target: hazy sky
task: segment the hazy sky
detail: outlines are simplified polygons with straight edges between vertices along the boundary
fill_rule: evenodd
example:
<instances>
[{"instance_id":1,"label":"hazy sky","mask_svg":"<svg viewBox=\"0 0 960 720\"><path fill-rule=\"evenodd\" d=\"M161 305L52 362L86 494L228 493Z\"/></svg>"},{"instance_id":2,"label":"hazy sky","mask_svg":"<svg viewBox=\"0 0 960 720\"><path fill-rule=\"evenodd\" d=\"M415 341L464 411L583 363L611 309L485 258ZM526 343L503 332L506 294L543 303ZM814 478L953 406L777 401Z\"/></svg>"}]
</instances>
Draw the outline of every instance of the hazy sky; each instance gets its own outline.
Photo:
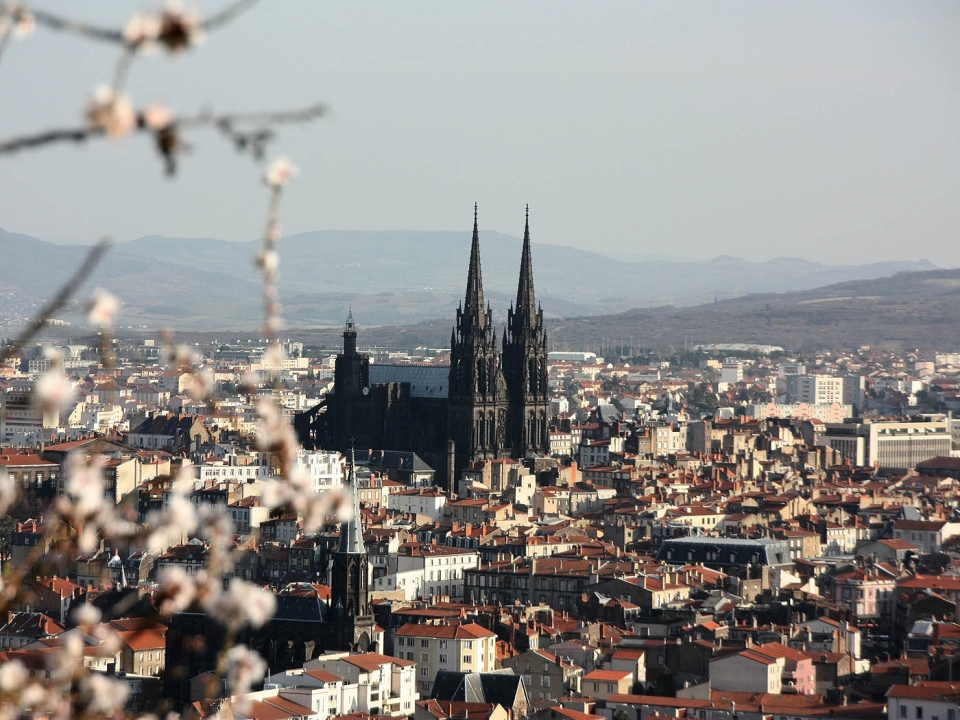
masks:
<instances>
[{"instance_id":1,"label":"hazy sky","mask_svg":"<svg viewBox=\"0 0 960 720\"><path fill-rule=\"evenodd\" d=\"M278 108L322 101L332 107L331 117L304 128L284 128L269 154L288 154L301 169L282 210L286 233L323 229L470 229L474 201L479 202L481 227L521 235L524 203L530 202L534 241L601 250L706 259L722 253L763 259L786 254L833 263L924 257L947 267L960 264L960 2L858 2L641 2L329 2L286 0L264 2L186 57L151 56L133 65L130 90L138 105L160 100L181 111ZM108 234L121 241L149 233L247 240L261 233L266 199L256 166L209 132L202 132L174 181L165 179L148 139L43 150L0 159L0 227L41 237L87 241ZM78 122L88 93L111 77L117 49L39 29L32 38L11 44L0 63L0 137ZM35 6L120 26L131 12L131 2L37 2ZM205 13L225 5L207 2Z\"/></svg>"}]
</instances>

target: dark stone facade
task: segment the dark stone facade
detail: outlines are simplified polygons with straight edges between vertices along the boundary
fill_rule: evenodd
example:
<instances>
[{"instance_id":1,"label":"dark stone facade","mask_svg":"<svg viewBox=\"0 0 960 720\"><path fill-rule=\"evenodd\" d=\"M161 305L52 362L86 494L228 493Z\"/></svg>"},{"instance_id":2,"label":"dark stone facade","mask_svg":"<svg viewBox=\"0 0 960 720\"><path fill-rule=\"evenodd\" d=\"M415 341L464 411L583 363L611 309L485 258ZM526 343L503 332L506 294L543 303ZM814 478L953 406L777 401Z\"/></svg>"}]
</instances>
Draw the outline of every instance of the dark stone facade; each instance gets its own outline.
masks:
<instances>
[{"instance_id":1,"label":"dark stone facade","mask_svg":"<svg viewBox=\"0 0 960 720\"><path fill-rule=\"evenodd\" d=\"M357 352L357 330L351 313L343 332L343 351L336 359L334 391L320 405L296 416L295 425L302 445L347 451L349 447L413 451L437 470L442 483L451 488L454 480L469 463L485 459L523 458L533 454L549 454L547 363L547 340L542 312L535 300L528 220L525 229L516 304L510 307L501 350L490 307L484 303L481 272L478 223L475 207L474 227L464 303L458 308L451 340L451 362L449 368L422 368L424 374L437 376L432 389L445 385L443 392L427 392L408 381L372 383L369 356Z\"/></svg>"}]
</instances>

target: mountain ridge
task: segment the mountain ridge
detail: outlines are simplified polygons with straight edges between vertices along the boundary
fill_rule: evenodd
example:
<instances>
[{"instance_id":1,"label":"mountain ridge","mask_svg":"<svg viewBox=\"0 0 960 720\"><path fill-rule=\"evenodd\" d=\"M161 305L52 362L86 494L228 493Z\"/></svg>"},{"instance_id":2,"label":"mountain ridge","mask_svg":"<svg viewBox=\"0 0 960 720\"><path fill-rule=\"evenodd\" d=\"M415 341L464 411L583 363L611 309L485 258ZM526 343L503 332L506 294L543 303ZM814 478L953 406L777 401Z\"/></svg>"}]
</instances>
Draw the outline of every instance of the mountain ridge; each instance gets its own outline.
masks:
<instances>
[{"instance_id":1,"label":"mountain ridge","mask_svg":"<svg viewBox=\"0 0 960 720\"><path fill-rule=\"evenodd\" d=\"M389 231L313 231L282 238L279 290L289 328L340 326L348 304L366 326L408 324L451 316L462 295L468 261L470 232L397 230ZM534 241L533 258L537 296L548 318L613 315L640 307L684 307L737 297L756 291L809 289L841 280L874 278L898 271L931 268L925 260L845 266L830 266L800 259L695 261L617 261L602 253ZM169 326L184 330L258 328L262 321L262 284L253 263L260 240L236 242L213 238L171 238L159 235L147 235L114 245L90 279L87 287L102 286L123 301L120 322L124 325ZM0 312L22 320L75 271L88 248L81 245L58 245L26 235L0 230L0 252L12 261L0 265ZM480 234L485 291L497 318L503 317L516 292L522 240L489 230Z\"/></svg>"}]
</instances>

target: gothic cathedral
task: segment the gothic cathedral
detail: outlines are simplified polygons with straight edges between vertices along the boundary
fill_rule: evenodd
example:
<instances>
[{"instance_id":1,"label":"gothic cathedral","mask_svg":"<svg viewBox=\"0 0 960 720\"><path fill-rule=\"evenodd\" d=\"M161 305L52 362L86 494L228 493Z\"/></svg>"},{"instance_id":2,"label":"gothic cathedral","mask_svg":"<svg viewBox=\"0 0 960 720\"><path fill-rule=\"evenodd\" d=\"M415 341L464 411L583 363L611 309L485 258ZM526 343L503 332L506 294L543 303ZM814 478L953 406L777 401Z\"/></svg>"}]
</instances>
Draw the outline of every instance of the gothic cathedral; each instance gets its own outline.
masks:
<instances>
[{"instance_id":1,"label":"gothic cathedral","mask_svg":"<svg viewBox=\"0 0 960 720\"><path fill-rule=\"evenodd\" d=\"M455 474L472 462L487 459L523 458L529 454L549 454L547 374L547 342L542 313L535 300L529 230L529 207L527 211L516 304L510 307L504 332L502 354L499 350L490 305L484 306L480 256L477 209L475 205L474 225L464 305L458 308L456 324L451 335L451 359L449 373L448 435Z\"/></svg>"},{"instance_id":2,"label":"gothic cathedral","mask_svg":"<svg viewBox=\"0 0 960 720\"><path fill-rule=\"evenodd\" d=\"M413 451L436 469L441 483L452 490L462 470L470 463L487 459L516 459L549 454L547 372L547 340L542 311L535 301L528 212L525 226L516 301L509 309L500 347L491 309L485 304L482 281L476 205L465 300L458 309L452 334L450 368L438 366L414 368L418 379L412 379L410 366L375 363L357 349L357 326L349 313L343 335L343 351L336 358L334 391L319 404L295 417L295 425L302 445L348 452L350 448ZM424 392L426 385L433 390L442 387L446 393Z\"/></svg>"}]
</instances>

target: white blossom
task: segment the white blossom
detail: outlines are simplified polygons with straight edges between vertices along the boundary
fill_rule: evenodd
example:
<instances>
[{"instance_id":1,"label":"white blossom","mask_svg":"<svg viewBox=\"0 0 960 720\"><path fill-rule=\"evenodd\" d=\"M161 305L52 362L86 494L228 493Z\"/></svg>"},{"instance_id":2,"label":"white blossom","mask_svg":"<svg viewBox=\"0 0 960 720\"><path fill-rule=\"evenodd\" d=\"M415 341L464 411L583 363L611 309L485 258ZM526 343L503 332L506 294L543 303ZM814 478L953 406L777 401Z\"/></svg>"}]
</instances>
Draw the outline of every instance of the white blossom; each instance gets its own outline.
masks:
<instances>
[{"instance_id":1,"label":"white blossom","mask_svg":"<svg viewBox=\"0 0 960 720\"><path fill-rule=\"evenodd\" d=\"M118 138L129 134L136 126L136 115L132 103L126 95L117 95L112 88L105 86L98 87L88 105L86 114L88 123L92 127L102 130L111 137Z\"/></svg>"},{"instance_id":2,"label":"white blossom","mask_svg":"<svg viewBox=\"0 0 960 720\"><path fill-rule=\"evenodd\" d=\"M75 624L80 625L96 625L101 621L102 615L99 609L95 606L89 603L81 603L72 613L72 617Z\"/></svg>"},{"instance_id":3,"label":"white blossom","mask_svg":"<svg viewBox=\"0 0 960 720\"><path fill-rule=\"evenodd\" d=\"M20 3L11 3L4 5L0 3L0 33L8 33L11 23L13 26L12 30L14 37L22 39L32 35L35 30L36 26L35 18L28 8Z\"/></svg>"},{"instance_id":4,"label":"white blossom","mask_svg":"<svg viewBox=\"0 0 960 720\"><path fill-rule=\"evenodd\" d=\"M298 168L292 165L287 157L280 157L267 169L265 176L265 181L270 187L279 188L286 186L299 172Z\"/></svg>"},{"instance_id":5,"label":"white blossom","mask_svg":"<svg viewBox=\"0 0 960 720\"><path fill-rule=\"evenodd\" d=\"M5 515L10 507L16 502L17 496L17 488L16 484L11 478L9 473L0 473L0 516Z\"/></svg>"},{"instance_id":6,"label":"white blossom","mask_svg":"<svg viewBox=\"0 0 960 720\"><path fill-rule=\"evenodd\" d=\"M19 707L22 709L35 710L40 708L44 702L47 695L43 686L38 683L30 683L22 692L19 699Z\"/></svg>"},{"instance_id":7,"label":"white blossom","mask_svg":"<svg viewBox=\"0 0 960 720\"><path fill-rule=\"evenodd\" d=\"M160 32L160 17L154 12L139 12L132 17L123 30L123 37L128 46L134 47L142 51L152 50L156 48L156 42Z\"/></svg>"},{"instance_id":8,"label":"white blossom","mask_svg":"<svg viewBox=\"0 0 960 720\"><path fill-rule=\"evenodd\" d=\"M248 625L254 628L262 627L273 615L276 609L276 599L272 592L245 581L234 578L227 590L211 598L205 607L209 614L226 627L234 631Z\"/></svg>"},{"instance_id":9,"label":"white blossom","mask_svg":"<svg viewBox=\"0 0 960 720\"><path fill-rule=\"evenodd\" d=\"M94 714L112 716L123 708L129 694L129 688L125 681L115 679L99 673L90 673L84 680L82 684L82 690L87 702L88 711Z\"/></svg>"},{"instance_id":10,"label":"white blossom","mask_svg":"<svg viewBox=\"0 0 960 720\"><path fill-rule=\"evenodd\" d=\"M230 693L234 695L244 695L250 691L252 684L264 678L267 668L266 663L257 653L246 646L241 644L230 648L225 655L227 662L227 680Z\"/></svg>"},{"instance_id":11,"label":"white blossom","mask_svg":"<svg viewBox=\"0 0 960 720\"><path fill-rule=\"evenodd\" d=\"M11 660L0 664L0 692L5 693L11 693L19 691L26 683L29 679L29 673L23 664L18 660Z\"/></svg>"},{"instance_id":12,"label":"white blossom","mask_svg":"<svg viewBox=\"0 0 960 720\"><path fill-rule=\"evenodd\" d=\"M152 104L143 111L143 118L145 126L152 130L162 130L170 126L173 122L173 113L166 106L159 104Z\"/></svg>"},{"instance_id":13,"label":"white blossom","mask_svg":"<svg viewBox=\"0 0 960 720\"><path fill-rule=\"evenodd\" d=\"M74 504L76 515L82 518L92 516L105 504L104 489L104 483L102 475L103 457L94 455L89 461L82 455L78 453L73 453L68 457L66 489Z\"/></svg>"},{"instance_id":14,"label":"white blossom","mask_svg":"<svg viewBox=\"0 0 960 720\"><path fill-rule=\"evenodd\" d=\"M276 272L279 266L279 254L274 250L263 250L258 254L257 261L259 267L265 272Z\"/></svg>"},{"instance_id":15,"label":"white blossom","mask_svg":"<svg viewBox=\"0 0 960 720\"><path fill-rule=\"evenodd\" d=\"M89 322L102 328L111 327L114 325L119 310L120 304L117 298L107 291L101 288L97 288L94 293L93 299L89 313Z\"/></svg>"},{"instance_id":16,"label":"white blossom","mask_svg":"<svg viewBox=\"0 0 960 720\"><path fill-rule=\"evenodd\" d=\"M34 387L36 400L45 412L62 411L71 405L75 396L75 388L73 382L65 376L62 370L58 368L54 368L40 375Z\"/></svg>"},{"instance_id":17,"label":"white blossom","mask_svg":"<svg viewBox=\"0 0 960 720\"><path fill-rule=\"evenodd\" d=\"M182 568L170 566L166 568L161 574L158 580L165 597L160 606L160 614L169 615L188 609L197 595L197 587L193 579L186 574Z\"/></svg>"}]
</instances>

